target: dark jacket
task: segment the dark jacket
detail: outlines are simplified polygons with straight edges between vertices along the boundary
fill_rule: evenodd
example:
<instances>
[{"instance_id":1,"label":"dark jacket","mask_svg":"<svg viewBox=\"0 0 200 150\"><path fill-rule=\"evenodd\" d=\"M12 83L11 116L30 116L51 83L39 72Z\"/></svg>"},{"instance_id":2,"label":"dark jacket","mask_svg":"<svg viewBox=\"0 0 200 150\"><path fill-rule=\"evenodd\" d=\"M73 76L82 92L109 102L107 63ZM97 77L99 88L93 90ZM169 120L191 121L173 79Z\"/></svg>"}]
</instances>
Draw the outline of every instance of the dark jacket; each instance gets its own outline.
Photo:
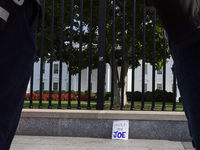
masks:
<instances>
[{"instance_id":1,"label":"dark jacket","mask_svg":"<svg viewBox=\"0 0 200 150\"><path fill-rule=\"evenodd\" d=\"M0 0L0 30L3 30L6 24L8 18L15 3L14 0ZM18 4L19 5L23 4L23 1L25 0L18 0L16 1ZM34 0L39 4L40 6L40 4L39 0Z\"/></svg>"},{"instance_id":2,"label":"dark jacket","mask_svg":"<svg viewBox=\"0 0 200 150\"><path fill-rule=\"evenodd\" d=\"M156 10L161 20L170 40L173 44L173 45L180 46L185 46L193 43L200 40L200 0L146 0L146 3L147 9L154 10Z\"/></svg>"}]
</instances>

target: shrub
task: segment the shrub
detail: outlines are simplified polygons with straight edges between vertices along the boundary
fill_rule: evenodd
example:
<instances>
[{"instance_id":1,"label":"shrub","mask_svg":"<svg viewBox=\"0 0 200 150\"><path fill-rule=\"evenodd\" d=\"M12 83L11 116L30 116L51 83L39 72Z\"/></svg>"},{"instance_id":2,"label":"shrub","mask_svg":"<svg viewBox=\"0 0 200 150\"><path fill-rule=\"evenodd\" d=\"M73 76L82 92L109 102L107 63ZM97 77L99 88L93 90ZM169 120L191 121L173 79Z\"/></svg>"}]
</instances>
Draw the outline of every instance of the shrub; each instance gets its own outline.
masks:
<instances>
[{"instance_id":1,"label":"shrub","mask_svg":"<svg viewBox=\"0 0 200 150\"><path fill-rule=\"evenodd\" d=\"M76 94L71 94L71 100L76 101L77 99Z\"/></svg>"},{"instance_id":2,"label":"shrub","mask_svg":"<svg viewBox=\"0 0 200 150\"><path fill-rule=\"evenodd\" d=\"M129 101L131 101L132 92L126 92L128 102Z\"/></svg>"},{"instance_id":3,"label":"shrub","mask_svg":"<svg viewBox=\"0 0 200 150\"><path fill-rule=\"evenodd\" d=\"M109 100L109 97L111 97L111 92L105 92L105 100Z\"/></svg>"},{"instance_id":4,"label":"shrub","mask_svg":"<svg viewBox=\"0 0 200 150\"><path fill-rule=\"evenodd\" d=\"M49 94L49 91L47 90L45 90L41 93L45 94Z\"/></svg>"},{"instance_id":5,"label":"shrub","mask_svg":"<svg viewBox=\"0 0 200 150\"><path fill-rule=\"evenodd\" d=\"M25 98L25 100L30 100L30 94L28 93L26 93Z\"/></svg>"},{"instance_id":6,"label":"shrub","mask_svg":"<svg viewBox=\"0 0 200 150\"><path fill-rule=\"evenodd\" d=\"M65 94L61 94L61 101L67 101L68 99L68 94L66 92Z\"/></svg>"},{"instance_id":7,"label":"shrub","mask_svg":"<svg viewBox=\"0 0 200 150\"><path fill-rule=\"evenodd\" d=\"M158 102L162 102L162 94L163 94L162 90L158 90L158 88L155 92L155 101Z\"/></svg>"},{"instance_id":8,"label":"shrub","mask_svg":"<svg viewBox=\"0 0 200 150\"><path fill-rule=\"evenodd\" d=\"M61 94L64 94L68 92L64 90L61 90Z\"/></svg>"},{"instance_id":9,"label":"shrub","mask_svg":"<svg viewBox=\"0 0 200 150\"><path fill-rule=\"evenodd\" d=\"M43 94L42 96L42 100L46 101L49 100L49 94Z\"/></svg>"},{"instance_id":10,"label":"shrub","mask_svg":"<svg viewBox=\"0 0 200 150\"><path fill-rule=\"evenodd\" d=\"M78 91L73 91L72 89L71 94L77 94L78 96ZM85 95L86 93L82 91L80 93L81 95Z\"/></svg>"},{"instance_id":11,"label":"shrub","mask_svg":"<svg viewBox=\"0 0 200 150\"><path fill-rule=\"evenodd\" d=\"M40 90L37 90L32 93L39 94L40 92Z\"/></svg>"},{"instance_id":12,"label":"shrub","mask_svg":"<svg viewBox=\"0 0 200 150\"><path fill-rule=\"evenodd\" d=\"M134 94L134 101L141 101L142 97L142 93L139 91L135 91ZM126 92L127 96L127 100L130 101L131 101L132 96L132 92ZM151 92L149 92L149 91L145 93L145 100L146 100L148 96Z\"/></svg>"},{"instance_id":13,"label":"shrub","mask_svg":"<svg viewBox=\"0 0 200 150\"><path fill-rule=\"evenodd\" d=\"M40 95L38 94L34 94L33 92L33 100L39 100Z\"/></svg>"},{"instance_id":14,"label":"shrub","mask_svg":"<svg viewBox=\"0 0 200 150\"><path fill-rule=\"evenodd\" d=\"M135 91L134 94L134 101L141 101L142 97L142 93L138 91Z\"/></svg>"},{"instance_id":15,"label":"shrub","mask_svg":"<svg viewBox=\"0 0 200 150\"><path fill-rule=\"evenodd\" d=\"M92 91L91 89L90 91L90 96L95 96L95 95ZM85 91L86 95L88 95L88 90Z\"/></svg>"},{"instance_id":16,"label":"shrub","mask_svg":"<svg viewBox=\"0 0 200 150\"><path fill-rule=\"evenodd\" d=\"M59 94L59 91L55 90L52 90L52 94Z\"/></svg>"},{"instance_id":17,"label":"shrub","mask_svg":"<svg viewBox=\"0 0 200 150\"><path fill-rule=\"evenodd\" d=\"M97 98L95 96L91 96L90 99L92 101L97 101Z\"/></svg>"},{"instance_id":18,"label":"shrub","mask_svg":"<svg viewBox=\"0 0 200 150\"><path fill-rule=\"evenodd\" d=\"M81 101L87 101L88 99L88 95L81 95L80 98Z\"/></svg>"},{"instance_id":19,"label":"shrub","mask_svg":"<svg viewBox=\"0 0 200 150\"><path fill-rule=\"evenodd\" d=\"M155 101L158 102L162 102L163 96L163 91L162 90L158 90L158 88L155 92ZM173 93L171 92L167 92L166 90L166 102L173 102ZM148 92L145 93L145 100L149 102L152 102L152 95L153 93L148 91Z\"/></svg>"},{"instance_id":20,"label":"shrub","mask_svg":"<svg viewBox=\"0 0 200 150\"><path fill-rule=\"evenodd\" d=\"M152 92L149 91L145 92L145 101L153 101L148 98L148 99L146 98L150 95L151 95Z\"/></svg>"},{"instance_id":21,"label":"shrub","mask_svg":"<svg viewBox=\"0 0 200 150\"><path fill-rule=\"evenodd\" d=\"M152 102L152 92L149 92L147 96L146 97L146 101L148 102Z\"/></svg>"},{"instance_id":22,"label":"shrub","mask_svg":"<svg viewBox=\"0 0 200 150\"><path fill-rule=\"evenodd\" d=\"M77 94L77 91L71 90L71 94ZM67 92L68 94L68 91Z\"/></svg>"},{"instance_id":23,"label":"shrub","mask_svg":"<svg viewBox=\"0 0 200 150\"><path fill-rule=\"evenodd\" d=\"M173 102L173 93L171 92L166 92L166 102Z\"/></svg>"}]
</instances>

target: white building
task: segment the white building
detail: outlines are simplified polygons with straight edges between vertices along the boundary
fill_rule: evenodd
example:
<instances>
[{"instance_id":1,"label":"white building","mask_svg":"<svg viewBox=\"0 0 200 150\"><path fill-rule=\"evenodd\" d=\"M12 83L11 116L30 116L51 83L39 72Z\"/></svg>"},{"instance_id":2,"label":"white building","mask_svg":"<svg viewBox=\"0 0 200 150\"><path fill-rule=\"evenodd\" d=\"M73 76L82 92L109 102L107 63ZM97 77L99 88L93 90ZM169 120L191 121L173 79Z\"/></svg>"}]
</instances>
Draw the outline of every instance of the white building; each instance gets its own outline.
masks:
<instances>
[{"instance_id":1,"label":"white building","mask_svg":"<svg viewBox=\"0 0 200 150\"><path fill-rule=\"evenodd\" d=\"M173 63L172 59L168 59L170 60L167 60L166 69L166 91L171 92L173 91L173 74L171 68ZM146 64L145 65L145 91L152 91L152 66L148 63ZM59 84L59 62L57 61L53 62L53 66L52 85L52 90L58 90ZM34 72L33 87L33 91L39 90L40 84L40 62L38 62L34 64ZM43 67L43 90L49 90L50 67L50 63L45 63ZM69 81L68 66L64 63L63 62L62 73L62 90L68 91L69 87ZM142 87L142 67L138 67L135 71L135 91L141 91ZM105 87L105 91L107 92L111 91L111 69L109 65L110 64L106 64ZM88 69L83 69L81 75L81 91L86 91L88 88ZM156 71L155 82L155 89L162 89L163 85L163 76L162 71ZM97 93L97 69L93 70L92 69L91 82L91 90L95 93ZM78 91L78 75L73 75L71 81L71 90ZM128 69L127 84L127 91L131 91L132 83L132 69ZM180 95L177 89L177 98L181 97L180 96ZM27 90L27 92L30 92L30 83Z\"/></svg>"}]
</instances>

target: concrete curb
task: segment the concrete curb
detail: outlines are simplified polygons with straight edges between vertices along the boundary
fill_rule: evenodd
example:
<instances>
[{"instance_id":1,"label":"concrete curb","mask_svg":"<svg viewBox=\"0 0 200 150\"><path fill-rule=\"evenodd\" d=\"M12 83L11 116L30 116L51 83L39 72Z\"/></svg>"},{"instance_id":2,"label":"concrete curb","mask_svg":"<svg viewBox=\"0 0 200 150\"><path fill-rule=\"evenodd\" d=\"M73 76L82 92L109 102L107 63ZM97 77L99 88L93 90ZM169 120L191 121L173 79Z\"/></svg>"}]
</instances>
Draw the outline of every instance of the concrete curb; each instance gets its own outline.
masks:
<instances>
[{"instance_id":1,"label":"concrete curb","mask_svg":"<svg viewBox=\"0 0 200 150\"><path fill-rule=\"evenodd\" d=\"M94 119L113 120L128 120L153 121L182 121L186 122L187 120L184 112L178 112L158 111L126 111L106 110L59 110L41 109L23 109L22 111L21 118L42 118L61 119Z\"/></svg>"},{"instance_id":2,"label":"concrete curb","mask_svg":"<svg viewBox=\"0 0 200 150\"><path fill-rule=\"evenodd\" d=\"M129 120L129 139L154 139L165 140L186 141L190 140L188 129L187 120L183 112L156 111L128 111L106 110L68 110L36 109L23 109L20 120L18 128L16 134L21 135L49 136L57 136L80 137L109 138L113 137L112 136L112 130L113 120Z\"/></svg>"}]
</instances>

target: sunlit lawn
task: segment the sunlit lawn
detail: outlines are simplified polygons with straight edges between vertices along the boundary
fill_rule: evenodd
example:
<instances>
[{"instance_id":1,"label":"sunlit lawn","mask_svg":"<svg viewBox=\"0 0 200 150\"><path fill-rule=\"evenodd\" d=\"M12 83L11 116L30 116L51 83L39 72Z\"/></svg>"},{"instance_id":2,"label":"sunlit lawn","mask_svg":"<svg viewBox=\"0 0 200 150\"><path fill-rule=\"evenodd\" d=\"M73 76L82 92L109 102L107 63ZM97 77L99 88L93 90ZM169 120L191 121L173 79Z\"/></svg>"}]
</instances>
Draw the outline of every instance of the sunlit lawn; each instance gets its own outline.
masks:
<instances>
[{"instance_id":1,"label":"sunlit lawn","mask_svg":"<svg viewBox=\"0 0 200 150\"><path fill-rule=\"evenodd\" d=\"M165 106L167 111L172 111L173 105L174 104L170 102L166 102ZM156 111L158 111L162 110L162 102L157 102L156 101L155 106ZM137 102L139 101L135 102L134 103L135 110L140 110L141 108L141 102ZM150 102L145 102L145 110L151 110L152 103ZM183 111L182 103L176 103L176 110L179 111ZM78 102L76 101L71 101L71 109L77 109L77 106ZM42 101L42 108L47 110L49 102L47 101ZM68 101L62 101L61 104L62 109L67 109L68 103ZM81 101L81 109L87 109L87 102L85 101ZM57 109L58 105L58 101L52 101L52 109ZM110 109L109 104L110 106L110 102L109 101L105 101L105 110L109 110ZM33 101L33 108L37 109L39 105L39 101ZM94 101L90 102L91 108L91 109L95 110L96 108L96 102L92 102ZM24 108L29 108L29 101L24 101ZM129 106L128 108L125 108L125 110L130 110ZM119 110L121 108L115 108L115 110ZM131 102L128 103L131 104Z\"/></svg>"}]
</instances>

